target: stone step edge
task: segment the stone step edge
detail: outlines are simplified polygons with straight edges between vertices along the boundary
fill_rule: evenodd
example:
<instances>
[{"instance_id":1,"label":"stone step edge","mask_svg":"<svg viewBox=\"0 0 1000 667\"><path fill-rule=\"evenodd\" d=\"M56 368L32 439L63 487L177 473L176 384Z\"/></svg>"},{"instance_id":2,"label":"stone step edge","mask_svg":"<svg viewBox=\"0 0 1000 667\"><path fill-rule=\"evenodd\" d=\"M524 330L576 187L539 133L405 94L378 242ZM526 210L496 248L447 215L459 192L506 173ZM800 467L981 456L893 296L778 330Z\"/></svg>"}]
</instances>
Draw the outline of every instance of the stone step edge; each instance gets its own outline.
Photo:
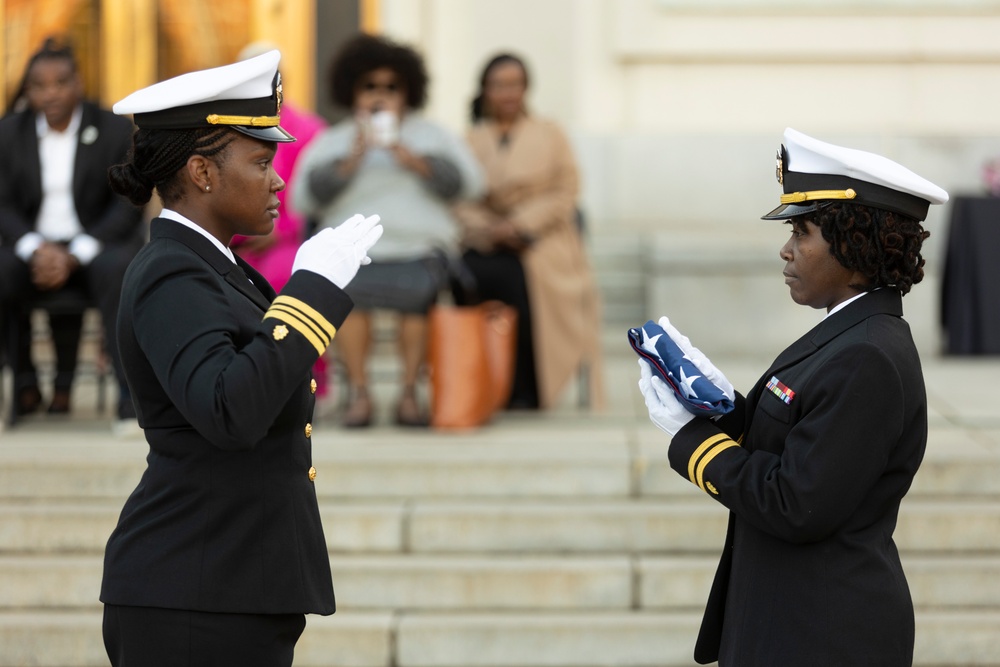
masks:
<instances>
[{"instance_id":1,"label":"stone step edge","mask_svg":"<svg viewBox=\"0 0 1000 667\"><path fill-rule=\"evenodd\" d=\"M701 612L541 613L481 613L339 613L330 617L308 616L306 630L296 650L296 664L302 667L329 665L330 650L338 650L343 658L344 645L349 645L358 667L403 667L432 664L425 661L468 648L469 634L507 639L508 650L517 648L518 637L536 641L541 634L549 637L544 665L560 667L612 664L604 659L635 648L609 641L603 656L573 657L581 632L592 632L604 637L620 635L623 641L649 643L639 664L671 667L689 664ZM19 641L17 645L0 646L0 665L22 665L26 655L37 665L107 665L100 634L101 611L45 613L0 612L0 636ZM1000 650L1000 612L960 611L916 613L917 627L915 665L922 667L955 664L995 667ZM502 663L511 667L539 667L540 663L524 659L523 651L513 651ZM453 654L441 665L461 665ZM568 654L565 660L553 660L553 652Z\"/></svg>"}]
</instances>

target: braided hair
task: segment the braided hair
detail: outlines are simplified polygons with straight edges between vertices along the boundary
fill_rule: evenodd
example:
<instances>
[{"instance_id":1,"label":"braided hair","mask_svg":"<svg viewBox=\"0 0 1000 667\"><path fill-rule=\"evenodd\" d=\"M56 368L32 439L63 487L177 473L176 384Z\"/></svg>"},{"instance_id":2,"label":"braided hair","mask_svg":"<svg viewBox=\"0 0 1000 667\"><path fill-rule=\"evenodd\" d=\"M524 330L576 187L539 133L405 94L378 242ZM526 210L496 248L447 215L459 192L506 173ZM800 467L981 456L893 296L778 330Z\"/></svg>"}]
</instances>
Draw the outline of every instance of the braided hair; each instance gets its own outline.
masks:
<instances>
[{"instance_id":1,"label":"braided hair","mask_svg":"<svg viewBox=\"0 0 1000 667\"><path fill-rule=\"evenodd\" d=\"M884 287L895 289L905 296L913 286L923 280L925 260L920 252L923 241L930 235L915 218L903 214L863 205L834 203L805 218L820 227L823 237L830 245L831 254L847 269L858 271L869 279L869 284L855 287L866 290Z\"/></svg>"},{"instance_id":2,"label":"braided hair","mask_svg":"<svg viewBox=\"0 0 1000 667\"><path fill-rule=\"evenodd\" d=\"M191 156L196 155L212 159L221 170L225 160L225 150L235 138L233 131L227 128L165 129L151 129L139 128L133 136L133 144L125 163L112 166L109 170L110 185L115 192L127 198L138 207L150 201L154 188L166 206L182 198L181 180L177 177Z\"/></svg>"}]
</instances>

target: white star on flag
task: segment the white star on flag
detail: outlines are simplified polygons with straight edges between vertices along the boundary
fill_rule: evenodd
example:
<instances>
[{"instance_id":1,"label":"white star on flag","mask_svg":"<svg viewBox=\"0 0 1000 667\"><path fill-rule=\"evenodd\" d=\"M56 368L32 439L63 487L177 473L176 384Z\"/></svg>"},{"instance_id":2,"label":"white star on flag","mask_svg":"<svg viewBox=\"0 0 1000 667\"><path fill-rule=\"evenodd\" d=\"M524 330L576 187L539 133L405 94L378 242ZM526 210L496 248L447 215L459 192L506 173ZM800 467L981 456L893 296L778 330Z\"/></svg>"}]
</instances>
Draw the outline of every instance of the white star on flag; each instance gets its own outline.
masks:
<instances>
[{"instance_id":1,"label":"white star on flag","mask_svg":"<svg viewBox=\"0 0 1000 667\"><path fill-rule=\"evenodd\" d=\"M643 335L643 343L641 347L655 357L659 357L659 353L656 348L656 341L664 334L658 334L652 337L649 336L647 332L643 329L642 331Z\"/></svg>"},{"instance_id":2,"label":"white star on flag","mask_svg":"<svg viewBox=\"0 0 1000 667\"><path fill-rule=\"evenodd\" d=\"M680 386L685 393L685 397L691 397L698 398L698 396L693 389L693 382L701 377L700 375L696 375L689 377L686 376L683 366L680 369L681 379Z\"/></svg>"}]
</instances>

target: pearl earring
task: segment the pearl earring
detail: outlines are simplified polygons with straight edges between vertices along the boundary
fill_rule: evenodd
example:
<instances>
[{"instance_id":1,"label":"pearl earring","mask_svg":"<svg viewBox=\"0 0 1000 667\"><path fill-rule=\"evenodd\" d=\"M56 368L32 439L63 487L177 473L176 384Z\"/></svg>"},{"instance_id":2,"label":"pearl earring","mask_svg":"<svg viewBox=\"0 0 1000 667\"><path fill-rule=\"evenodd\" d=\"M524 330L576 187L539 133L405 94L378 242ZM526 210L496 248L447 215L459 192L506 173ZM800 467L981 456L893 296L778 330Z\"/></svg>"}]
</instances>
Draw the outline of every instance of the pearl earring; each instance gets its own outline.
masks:
<instances>
[{"instance_id":1,"label":"pearl earring","mask_svg":"<svg viewBox=\"0 0 1000 667\"><path fill-rule=\"evenodd\" d=\"M210 186L206 186L205 189L206 191L210 191Z\"/></svg>"}]
</instances>

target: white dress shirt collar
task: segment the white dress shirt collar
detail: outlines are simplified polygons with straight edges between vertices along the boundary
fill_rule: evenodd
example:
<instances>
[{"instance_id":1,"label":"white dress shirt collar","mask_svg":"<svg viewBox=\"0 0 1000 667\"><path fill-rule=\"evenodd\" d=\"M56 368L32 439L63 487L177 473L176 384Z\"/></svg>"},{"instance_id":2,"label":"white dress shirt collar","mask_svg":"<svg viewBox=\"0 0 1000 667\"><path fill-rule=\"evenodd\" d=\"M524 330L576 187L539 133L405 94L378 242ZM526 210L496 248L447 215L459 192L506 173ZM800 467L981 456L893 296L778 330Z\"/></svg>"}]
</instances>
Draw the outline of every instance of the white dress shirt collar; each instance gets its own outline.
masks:
<instances>
[{"instance_id":1,"label":"white dress shirt collar","mask_svg":"<svg viewBox=\"0 0 1000 667\"><path fill-rule=\"evenodd\" d=\"M236 264L235 256L231 250L220 242L217 238L212 235L199 225L175 211L170 209L165 208L159 213L158 217L171 220L187 227L197 232L205 237L227 257L232 262Z\"/></svg>"},{"instance_id":2,"label":"white dress shirt collar","mask_svg":"<svg viewBox=\"0 0 1000 667\"><path fill-rule=\"evenodd\" d=\"M861 292L861 293L842 302L833 308L828 312L824 318L825 319L831 316L835 313L841 310L851 303L865 296L869 292Z\"/></svg>"}]
</instances>

